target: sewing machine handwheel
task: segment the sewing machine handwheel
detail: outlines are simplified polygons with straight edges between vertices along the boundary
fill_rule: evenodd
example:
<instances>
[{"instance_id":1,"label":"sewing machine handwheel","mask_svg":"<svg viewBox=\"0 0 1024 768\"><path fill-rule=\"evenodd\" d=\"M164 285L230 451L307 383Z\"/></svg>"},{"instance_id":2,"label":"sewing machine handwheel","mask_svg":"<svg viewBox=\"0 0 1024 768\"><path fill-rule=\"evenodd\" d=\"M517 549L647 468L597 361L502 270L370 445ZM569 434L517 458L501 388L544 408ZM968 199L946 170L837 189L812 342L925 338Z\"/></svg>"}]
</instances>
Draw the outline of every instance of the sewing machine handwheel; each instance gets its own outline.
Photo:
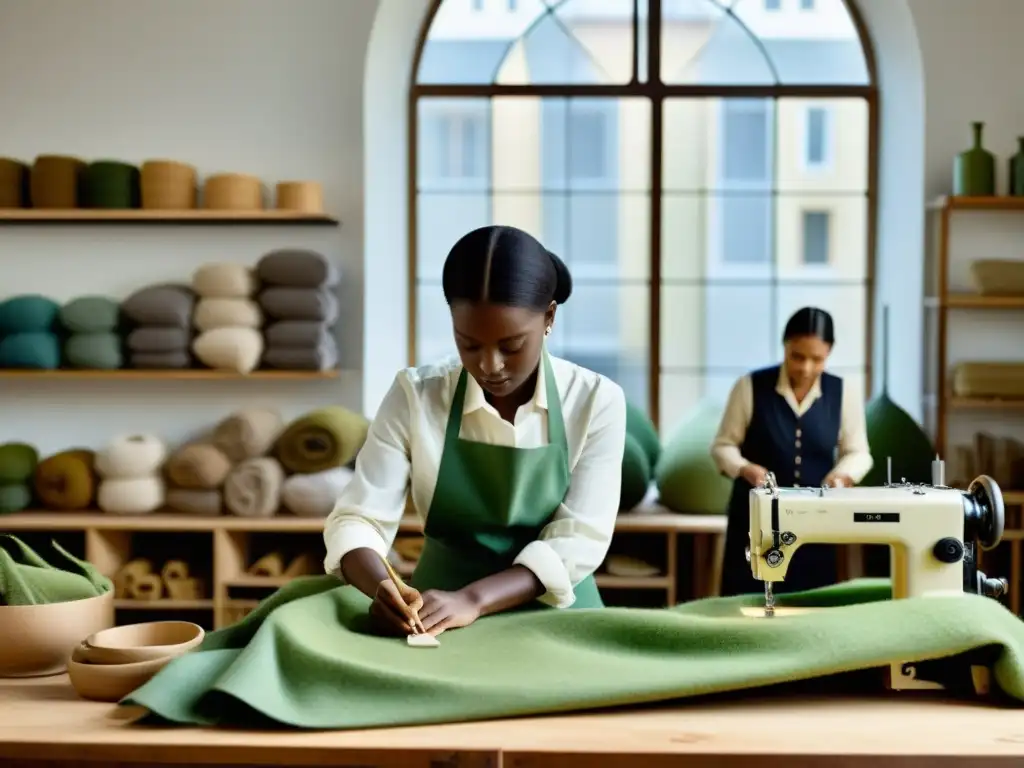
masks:
<instances>
[{"instance_id":1,"label":"sewing machine handwheel","mask_svg":"<svg viewBox=\"0 0 1024 768\"><path fill-rule=\"evenodd\" d=\"M985 550L990 550L997 546L1002 538L1005 526L1005 512L1003 498L1000 488L994 479L986 475L980 475L969 485L967 493L975 503L979 513L976 518L978 543Z\"/></svg>"}]
</instances>

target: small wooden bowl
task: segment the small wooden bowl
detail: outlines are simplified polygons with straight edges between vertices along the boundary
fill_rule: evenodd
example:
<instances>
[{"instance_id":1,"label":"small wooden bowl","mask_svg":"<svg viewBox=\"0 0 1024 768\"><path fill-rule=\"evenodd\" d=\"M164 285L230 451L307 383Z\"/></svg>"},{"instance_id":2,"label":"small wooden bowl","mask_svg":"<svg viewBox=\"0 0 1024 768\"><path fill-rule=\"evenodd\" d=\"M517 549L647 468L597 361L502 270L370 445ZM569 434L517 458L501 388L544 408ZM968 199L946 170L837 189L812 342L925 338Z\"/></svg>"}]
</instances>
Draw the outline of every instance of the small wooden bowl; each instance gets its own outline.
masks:
<instances>
[{"instance_id":1,"label":"small wooden bowl","mask_svg":"<svg viewBox=\"0 0 1024 768\"><path fill-rule=\"evenodd\" d=\"M75 649L67 666L70 683L80 697L91 700L106 702L116 702L144 685L176 656L166 656L150 660L120 664L96 664L87 660L88 652L84 644Z\"/></svg>"},{"instance_id":2,"label":"small wooden bowl","mask_svg":"<svg viewBox=\"0 0 1024 768\"><path fill-rule=\"evenodd\" d=\"M204 185L203 208L211 210L255 211L263 210L263 189L260 179L251 175L227 173L214 175L207 178Z\"/></svg>"},{"instance_id":3,"label":"small wooden bowl","mask_svg":"<svg viewBox=\"0 0 1024 768\"><path fill-rule=\"evenodd\" d=\"M199 625L183 621L157 621L111 628L91 635L83 643L82 660L94 665L123 665L179 656L199 646L205 637L205 631Z\"/></svg>"},{"instance_id":4,"label":"small wooden bowl","mask_svg":"<svg viewBox=\"0 0 1024 768\"><path fill-rule=\"evenodd\" d=\"M84 637L114 625L113 589L101 596L65 602L23 606L0 606L0 678L45 676L63 673L74 650Z\"/></svg>"},{"instance_id":5,"label":"small wooden bowl","mask_svg":"<svg viewBox=\"0 0 1024 768\"><path fill-rule=\"evenodd\" d=\"M277 183L276 192L276 206L278 210L310 214L323 214L323 192L321 183L310 181L286 181Z\"/></svg>"}]
</instances>

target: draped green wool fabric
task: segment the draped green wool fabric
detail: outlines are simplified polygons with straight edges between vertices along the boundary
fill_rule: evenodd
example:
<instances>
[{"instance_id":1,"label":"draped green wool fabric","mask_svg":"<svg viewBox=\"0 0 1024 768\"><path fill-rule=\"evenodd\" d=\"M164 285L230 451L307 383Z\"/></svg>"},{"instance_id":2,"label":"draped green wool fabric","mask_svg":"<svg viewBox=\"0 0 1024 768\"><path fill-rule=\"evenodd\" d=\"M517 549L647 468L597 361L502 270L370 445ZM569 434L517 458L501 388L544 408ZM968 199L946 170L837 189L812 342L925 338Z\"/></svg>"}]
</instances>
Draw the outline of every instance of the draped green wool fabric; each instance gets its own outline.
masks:
<instances>
[{"instance_id":1,"label":"draped green wool fabric","mask_svg":"<svg viewBox=\"0 0 1024 768\"><path fill-rule=\"evenodd\" d=\"M442 635L439 649L409 648L403 639L379 638L367 633L367 597L327 576L298 579L277 592L241 623L209 635L200 650L175 660L122 703L142 705L164 720L180 724L341 729L468 721L646 703L756 687L884 666L893 661L923 661L994 647L994 680L1008 695L1024 701L1024 624L994 600L972 595L891 600L888 581L862 580L778 599L780 605L834 606L830 610L770 619L743 617L740 607L760 604L758 596L706 599L667 609L550 610L492 616Z\"/></svg>"}]
</instances>

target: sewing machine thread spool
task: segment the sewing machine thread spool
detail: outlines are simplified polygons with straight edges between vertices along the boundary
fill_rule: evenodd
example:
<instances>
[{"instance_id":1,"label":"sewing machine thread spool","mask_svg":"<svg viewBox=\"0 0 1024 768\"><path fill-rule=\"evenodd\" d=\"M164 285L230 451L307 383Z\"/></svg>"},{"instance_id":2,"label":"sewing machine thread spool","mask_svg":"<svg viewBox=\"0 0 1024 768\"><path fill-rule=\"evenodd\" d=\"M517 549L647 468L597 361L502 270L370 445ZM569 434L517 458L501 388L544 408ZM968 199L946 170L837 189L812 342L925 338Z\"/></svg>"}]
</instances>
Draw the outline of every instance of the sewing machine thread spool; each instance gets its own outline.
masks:
<instances>
[{"instance_id":1,"label":"sewing machine thread spool","mask_svg":"<svg viewBox=\"0 0 1024 768\"><path fill-rule=\"evenodd\" d=\"M931 482L934 487L945 487L944 476L944 462L937 453L935 458L931 464Z\"/></svg>"}]
</instances>

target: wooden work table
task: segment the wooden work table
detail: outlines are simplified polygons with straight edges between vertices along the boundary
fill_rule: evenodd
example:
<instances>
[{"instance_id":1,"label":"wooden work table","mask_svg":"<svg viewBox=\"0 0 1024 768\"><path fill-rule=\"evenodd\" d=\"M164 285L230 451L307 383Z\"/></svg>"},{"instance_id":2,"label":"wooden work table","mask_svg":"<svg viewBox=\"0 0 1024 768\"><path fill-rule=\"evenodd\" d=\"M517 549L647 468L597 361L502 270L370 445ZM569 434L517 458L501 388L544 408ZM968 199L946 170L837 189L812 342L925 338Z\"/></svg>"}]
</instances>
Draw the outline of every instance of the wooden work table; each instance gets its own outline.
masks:
<instances>
[{"instance_id":1,"label":"wooden work table","mask_svg":"<svg viewBox=\"0 0 1024 768\"><path fill-rule=\"evenodd\" d=\"M252 732L131 726L132 710L78 700L64 676L27 680L0 680L0 763L7 768L139 768L146 766L280 765L295 768L324 765L369 768L665 768L672 766L731 768L753 768L770 763L788 768L807 768L820 765L832 768L1008 768L1024 760L1024 710L942 700L918 695L886 694L865 698L771 696L765 694L738 699L693 701L687 705L579 715L365 731L301 732Z\"/></svg>"}]
</instances>

